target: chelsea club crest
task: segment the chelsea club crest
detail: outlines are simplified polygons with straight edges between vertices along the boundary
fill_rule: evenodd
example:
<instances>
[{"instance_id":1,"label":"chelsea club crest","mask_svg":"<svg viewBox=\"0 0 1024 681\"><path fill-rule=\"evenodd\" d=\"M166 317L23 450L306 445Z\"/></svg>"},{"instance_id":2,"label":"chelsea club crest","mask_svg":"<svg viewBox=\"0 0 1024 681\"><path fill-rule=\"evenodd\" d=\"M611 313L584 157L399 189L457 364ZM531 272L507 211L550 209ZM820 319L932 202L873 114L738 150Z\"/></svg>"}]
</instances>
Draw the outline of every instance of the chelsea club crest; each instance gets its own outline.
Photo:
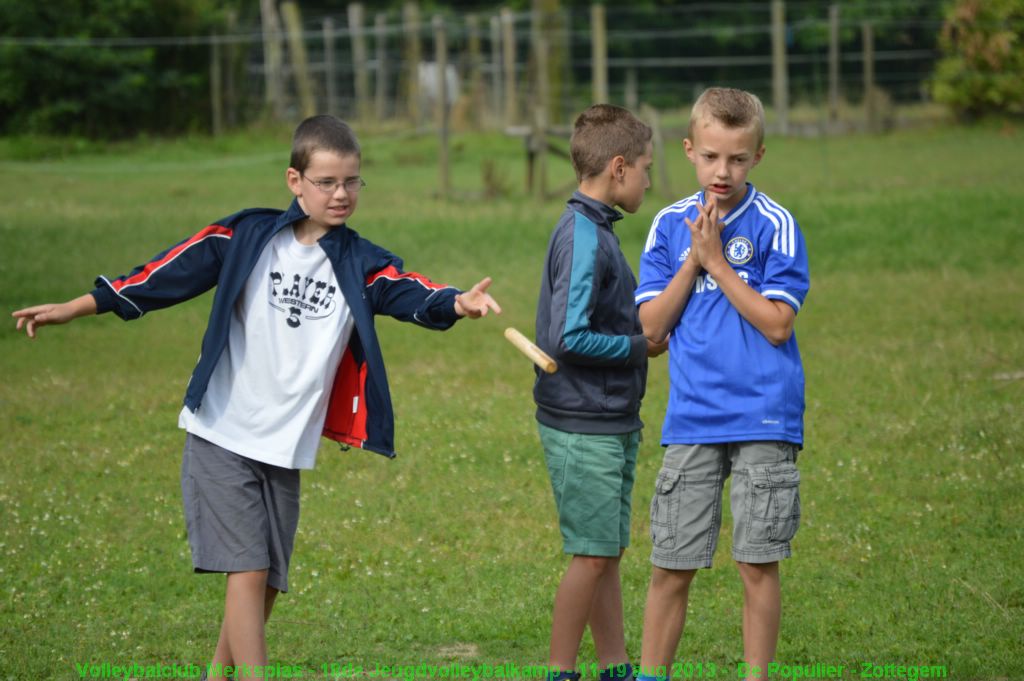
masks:
<instances>
[{"instance_id":1,"label":"chelsea club crest","mask_svg":"<svg viewBox=\"0 0 1024 681\"><path fill-rule=\"evenodd\" d=\"M753 253L752 243L747 238L741 237L735 237L730 239L725 248L725 254L728 261L733 264L738 265L744 264L751 260Z\"/></svg>"}]
</instances>

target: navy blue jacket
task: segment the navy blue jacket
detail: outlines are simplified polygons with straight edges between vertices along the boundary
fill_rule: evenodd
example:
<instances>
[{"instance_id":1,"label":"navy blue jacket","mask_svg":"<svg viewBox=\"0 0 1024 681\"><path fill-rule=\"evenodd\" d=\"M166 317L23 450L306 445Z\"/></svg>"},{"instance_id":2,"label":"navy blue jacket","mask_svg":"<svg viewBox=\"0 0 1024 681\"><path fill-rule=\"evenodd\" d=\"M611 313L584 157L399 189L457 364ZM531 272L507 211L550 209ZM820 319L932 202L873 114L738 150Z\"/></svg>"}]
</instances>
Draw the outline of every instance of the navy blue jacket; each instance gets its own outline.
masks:
<instances>
[{"instance_id":1,"label":"navy blue jacket","mask_svg":"<svg viewBox=\"0 0 1024 681\"><path fill-rule=\"evenodd\" d=\"M394 457L394 417L383 359L372 316L383 314L439 331L451 327L459 318L453 307L458 289L434 283L419 274L402 272L402 260L343 225L327 233L318 242L329 258L354 321L353 334L336 373L323 434L336 441ZM199 408L217 362L227 344L231 312L266 244L281 230L308 217L295 200L287 210L250 209L228 216L112 281L100 276L93 291L98 313L111 311L126 321L192 298L217 286L199 359L187 388L183 404L193 412Z\"/></svg>"},{"instance_id":2,"label":"navy blue jacket","mask_svg":"<svg viewBox=\"0 0 1024 681\"><path fill-rule=\"evenodd\" d=\"M596 434L622 434L642 428L639 412L645 388L647 367L647 345L634 301L635 277L619 246L612 224L623 216L610 207L577 191L570 199L552 235L545 260L536 318L536 345L559 361L559 370L551 375L538 370L534 391L537 420L547 426L569 432Z\"/></svg>"}]
</instances>

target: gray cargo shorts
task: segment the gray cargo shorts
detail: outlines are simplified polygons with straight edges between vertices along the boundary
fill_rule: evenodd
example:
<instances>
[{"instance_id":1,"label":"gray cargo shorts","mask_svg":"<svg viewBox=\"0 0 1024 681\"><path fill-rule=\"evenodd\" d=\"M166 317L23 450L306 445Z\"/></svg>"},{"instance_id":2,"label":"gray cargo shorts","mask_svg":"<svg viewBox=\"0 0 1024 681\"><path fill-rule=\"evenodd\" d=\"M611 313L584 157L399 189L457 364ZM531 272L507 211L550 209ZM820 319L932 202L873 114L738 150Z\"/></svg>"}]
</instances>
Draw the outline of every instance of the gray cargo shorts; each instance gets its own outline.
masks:
<instances>
[{"instance_id":1,"label":"gray cargo shorts","mask_svg":"<svg viewBox=\"0 0 1024 681\"><path fill-rule=\"evenodd\" d=\"M300 470L286 469L246 458L188 432L183 455L181 478L185 517L195 572L240 572L268 570L268 586L283 592L288 590L288 569L299 518Z\"/></svg>"},{"instance_id":2,"label":"gray cargo shorts","mask_svg":"<svg viewBox=\"0 0 1024 681\"><path fill-rule=\"evenodd\" d=\"M667 447L651 506L652 564L666 569L685 570L711 567L721 526L723 489L726 478L733 476L730 499L733 519L733 559L746 563L770 563L789 557L791 553L790 541L796 533L800 521L799 474L796 465L798 446L787 442L763 441L720 444L672 445Z\"/></svg>"}]
</instances>

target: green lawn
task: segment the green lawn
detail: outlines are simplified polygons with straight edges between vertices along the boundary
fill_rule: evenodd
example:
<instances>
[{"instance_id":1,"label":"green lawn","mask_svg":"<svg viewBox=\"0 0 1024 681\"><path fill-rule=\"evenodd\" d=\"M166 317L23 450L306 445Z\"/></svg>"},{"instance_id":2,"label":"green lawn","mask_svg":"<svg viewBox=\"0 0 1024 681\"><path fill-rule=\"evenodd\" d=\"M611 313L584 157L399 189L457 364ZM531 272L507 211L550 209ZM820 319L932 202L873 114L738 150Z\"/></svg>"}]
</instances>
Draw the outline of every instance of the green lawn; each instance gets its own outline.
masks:
<instances>
[{"instance_id":1,"label":"green lawn","mask_svg":"<svg viewBox=\"0 0 1024 681\"><path fill-rule=\"evenodd\" d=\"M1024 460L1024 130L1010 127L948 128L823 140L768 139L768 155L750 179L796 215L811 249L812 289L796 326L807 373L806 449L801 453L803 519L791 559L783 564L784 613L778 660L790 665L846 665L845 678L861 678L862 665L942 665L951 679L1024 678L1024 572L1021 568ZM366 187L353 227L404 257L407 267L465 288L487 274L506 314L437 334L383 319L380 323L397 414L398 460L324 443L316 470L303 476L303 514L292 569L292 592L280 598L267 632L272 660L318 670L332 663L363 665L404 663L533 664L546 659L552 597L564 566L551 494L532 416L532 368L501 336L509 324L531 335L542 256L563 199L540 202L524 196L522 141L461 134L452 152L457 199L435 199L434 139L380 135L363 138ZM42 330L35 343L9 330L0 334L0 428L4 434L0 475L0 679L76 679L82 664L203 664L210 656L219 630L224 578L191 574L178 482L182 436L175 422L212 298L207 296L127 325L110 316ZM213 220L247 206L286 206L287 131L229 138L128 145L108 153L81 153L57 160L20 160L22 145L0 142L0 310L73 297L89 289L96 274L118 275ZM679 660L717 665L717 678L733 678L741 653L741 583L730 558L727 529L712 569L696 579ZM647 425L634 497L633 546L622 563L628 649L638 658L650 544L647 511L660 458L659 433L667 392L664 360L654 360L643 413ZM619 224L623 250L635 266L651 219L668 200L652 193L639 214ZM500 200L479 198L482 160L492 158L510 193ZM679 196L694 191L692 171L677 145L669 153L670 174ZM548 173L559 182L573 177L565 163L553 161ZM597 662L588 636L580 662Z\"/></svg>"}]
</instances>

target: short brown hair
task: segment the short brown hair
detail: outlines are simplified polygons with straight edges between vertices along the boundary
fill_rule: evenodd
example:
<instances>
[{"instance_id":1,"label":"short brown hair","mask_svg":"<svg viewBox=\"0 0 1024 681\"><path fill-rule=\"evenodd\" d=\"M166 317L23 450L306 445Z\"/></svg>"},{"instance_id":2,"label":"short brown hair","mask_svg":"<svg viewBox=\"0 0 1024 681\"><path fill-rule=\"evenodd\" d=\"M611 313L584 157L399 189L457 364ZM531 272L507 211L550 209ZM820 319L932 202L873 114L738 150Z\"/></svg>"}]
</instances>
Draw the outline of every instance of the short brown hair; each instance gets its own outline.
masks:
<instances>
[{"instance_id":1,"label":"short brown hair","mask_svg":"<svg viewBox=\"0 0 1024 681\"><path fill-rule=\"evenodd\" d=\"M749 92L732 88L713 87L705 90L699 97L693 106L687 132L688 139L693 140L695 126L697 121L710 119L718 122L726 128L750 128L757 134L757 148L762 146L765 132L765 115L763 105L757 96Z\"/></svg>"},{"instance_id":2,"label":"short brown hair","mask_svg":"<svg viewBox=\"0 0 1024 681\"><path fill-rule=\"evenodd\" d=\"M578 181L599 175L613 158L620 155L631 165L646 152L647 145L652 140L652 129L624 108L607 104L596 104L586 109L576 118L570 144L570 156Z\"/></svg>"},{"instance_id":3,"label":"short brown hair","mask_svg":"<svg viewBox=\"0 0 1024 681\"><path fill-rule=\"evenodd\" d=\"M294 133L290 162L290 167L302 172L307 168L314 152L319 151L328 151L343 155L354 155L361 158L361 150L354 131L347 123L333 116L327 115L318 115L307 118L299 124Z\"/></svg>"}]
</instances>

